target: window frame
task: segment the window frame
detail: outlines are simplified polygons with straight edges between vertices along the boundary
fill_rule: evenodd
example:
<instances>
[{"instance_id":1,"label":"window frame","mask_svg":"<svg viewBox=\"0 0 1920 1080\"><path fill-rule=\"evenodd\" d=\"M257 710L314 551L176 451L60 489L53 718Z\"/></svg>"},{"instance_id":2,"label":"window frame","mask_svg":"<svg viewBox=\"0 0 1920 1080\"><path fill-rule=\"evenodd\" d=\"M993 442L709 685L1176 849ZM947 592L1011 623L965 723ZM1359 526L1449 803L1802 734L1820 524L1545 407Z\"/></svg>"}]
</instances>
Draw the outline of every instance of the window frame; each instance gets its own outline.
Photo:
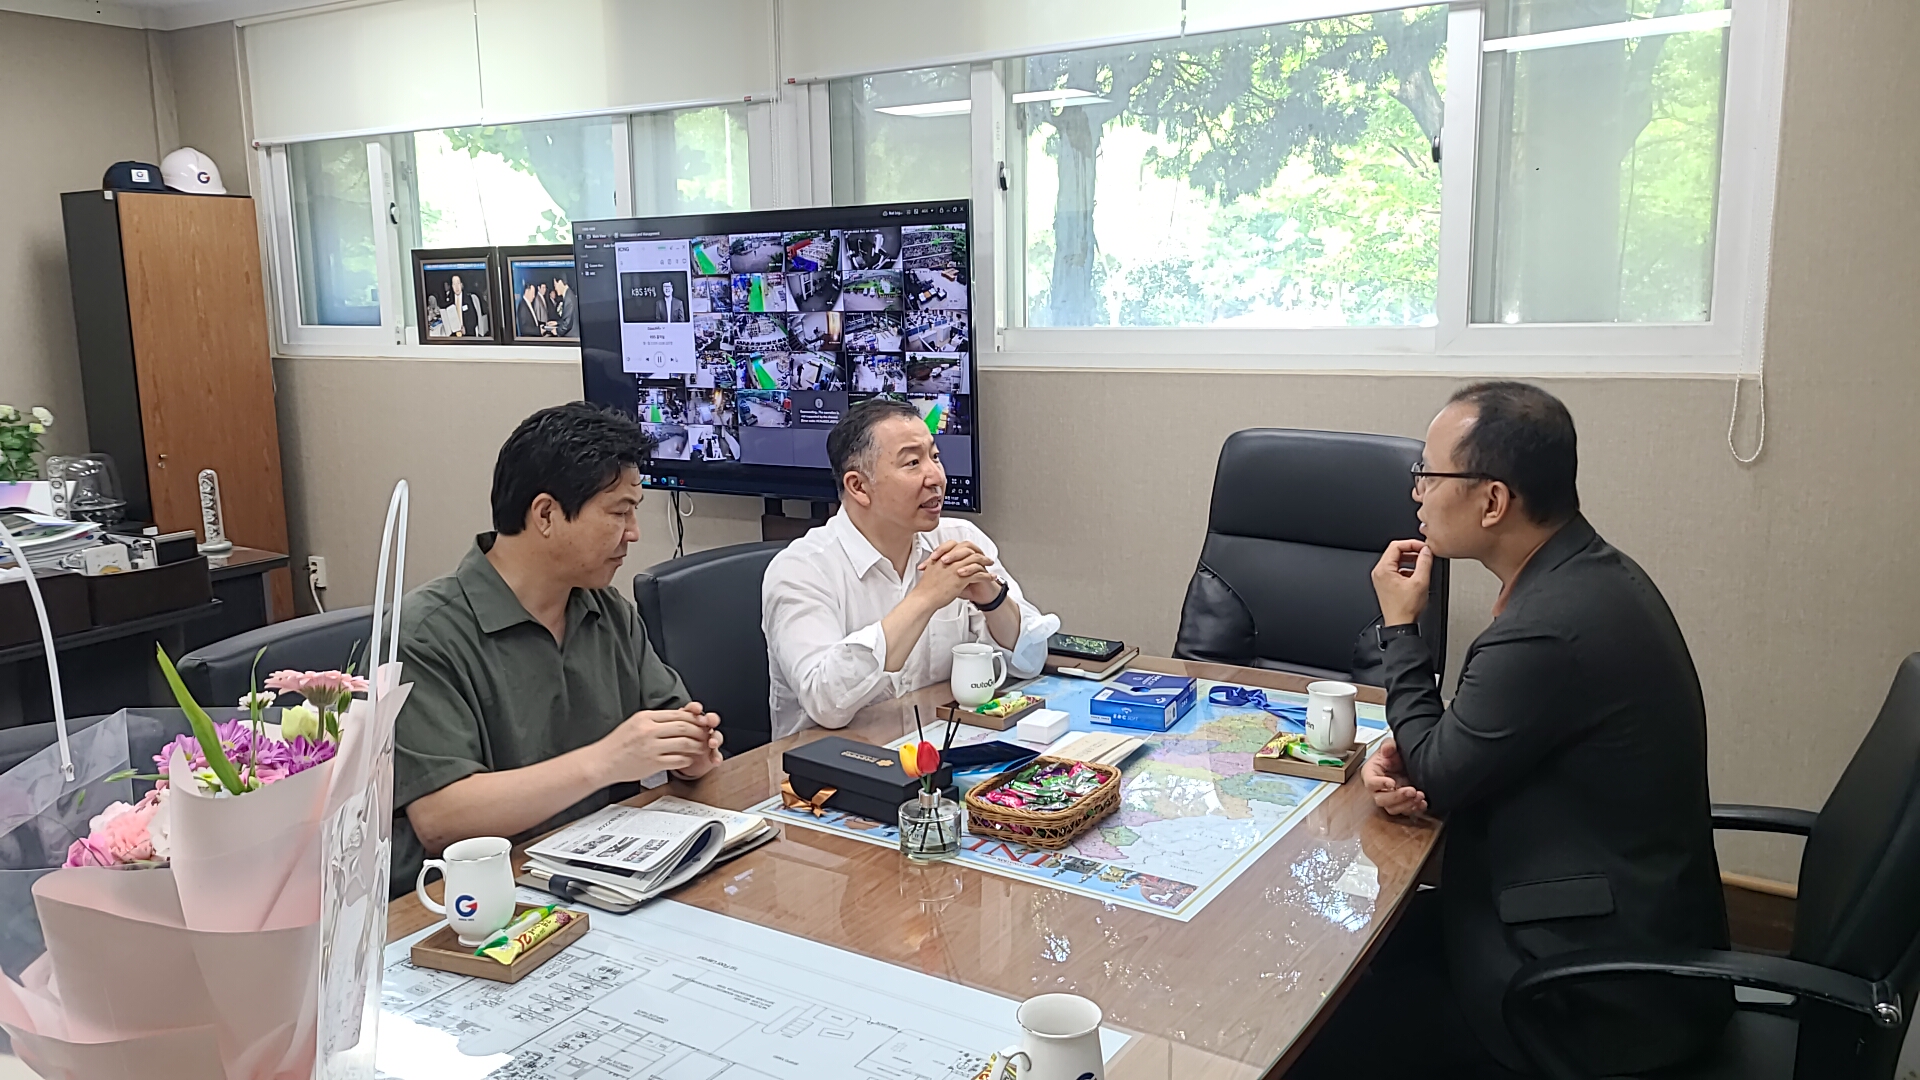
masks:
<instances>
[{"instance_id":1,"label":"window frame","mask_svg":"<svg viewBox=\"0 0 1920 1080\"><path fill-rule=\"evenodd\" d=\"M1448 72L1442 142L1441 236L1435 325L1399 327L1252 328L1226 327L1026 327L1018 244L983 242L1017 234L1016 190L1000 190L1000 164L1015 168L1004 142L1004 88L994 64L974 66L975 218L989 218L980 249L990 265L975 270L1000 285L977 291L976 319L994 333L982 336L981 366L1021 369L1294 370L1702 375L1750 374L1758 369L1764 321L1784 73L1787 0L1740 0L1728 31L1711 315L1699 323L1471 323L1470 310L1485 13L1481 3L1453 2L1448 13Z\"/></svg>"},{"instance_id":2,"label":"window frame","mask_svg":"<svg viewBox=\"0 0 1920 1080\"><path fill-rule=\"evenodd\" d=\"M369 163L370 212L375 240L382 321L376 326L331 326L302 322L288 144L255 144L256 166L264 182L262 223L268 260L269 319L274 339L274 355L296 358L367 358L472 361L540 362L579 365L578 346L476 345L453 348L420 344L406 318L411 295L410 266L395 213L397 203L393 165L385 139L412 135L410 131L355 135L365 141ZM755 207L772 205L770 101L728 101L678 104L606 115L613 123L614 200L618 214L629 215L636 202L631 152L633 123L638 118L676 111L723 106L745 106L748 126L750 199ZM545 117L525 123L575 117Z\"/></svg>"},{"instance_id":3,"label":"window frame","mask_svg":"<svg viewBox=\"0 0 1920 1080\"><path fill-rule=\"evenodd\" d=\"M955 57L918 66L971 65L970 190L975 215L973 312L981 367L1014 369L1300 371L1715 376L1752 374L1760 369L1764 336L1790 0L1736 0L1728 32L1711 316L1700 323L1475 324L1469 321L1480 129L1479 102L1485 26L1484 0L1454 0L1448 12L1448 76L1443 133L1440 258L1435 325L1399 327L1250 328L1238 327L1026 327L1021 250L1005 240L1019 232L1021 210L1002 186L1002 169L1017 170L1006 145L1006 90L994 57ZM405 277L398 229L377 199L371 200L381 270L382 324L374 327L332 327L301 324L286 146L255 145L263 193L271 317L278 356L578 362L578 349L500 345L449 349L418 345L405 325ZM775 98L748 100L749 188L754 208L831 205L831 135L827 78L791 82L782 77ZM634 205L630 128L633 116L743 102L680 102L615 114L616 202L624 214ZM1405 0L1307 0L1288 21L1407 7ZM367 133L371 187L393 203L393 183L380 133Z\"/></svg>"}]
</instances>

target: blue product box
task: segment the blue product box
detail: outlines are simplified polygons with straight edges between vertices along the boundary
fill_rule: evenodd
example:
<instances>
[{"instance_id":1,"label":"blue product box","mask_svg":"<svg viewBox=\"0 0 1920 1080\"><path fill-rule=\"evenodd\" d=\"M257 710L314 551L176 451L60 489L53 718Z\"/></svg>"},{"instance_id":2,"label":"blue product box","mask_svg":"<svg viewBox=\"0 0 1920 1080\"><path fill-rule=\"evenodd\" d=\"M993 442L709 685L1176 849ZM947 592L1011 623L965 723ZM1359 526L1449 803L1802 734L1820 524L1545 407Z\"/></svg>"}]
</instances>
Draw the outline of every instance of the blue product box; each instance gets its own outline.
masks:
<instances>
[{"instance_id":1,"label":"blue product box","mask_svg":"<svg viewBox=\"0 0 1920 1080\"><path fill-rule=\"evenodd\" d=\"M1197 703L1196 679L1188 677L1146 672L1128 671L1120 674L1112 682L1095 693L1089 705L1093 723L1146 730L1167 731Z\"/></svg>"}]
</instances>

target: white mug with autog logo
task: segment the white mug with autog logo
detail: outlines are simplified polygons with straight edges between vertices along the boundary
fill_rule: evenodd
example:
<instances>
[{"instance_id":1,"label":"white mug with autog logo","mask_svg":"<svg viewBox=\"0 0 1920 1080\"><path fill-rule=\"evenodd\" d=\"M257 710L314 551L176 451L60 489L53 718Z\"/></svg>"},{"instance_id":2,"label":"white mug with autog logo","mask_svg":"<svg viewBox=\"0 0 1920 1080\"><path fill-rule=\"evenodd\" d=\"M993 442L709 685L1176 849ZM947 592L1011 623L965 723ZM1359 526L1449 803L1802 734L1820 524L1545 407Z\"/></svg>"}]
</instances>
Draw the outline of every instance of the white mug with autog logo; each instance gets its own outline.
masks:
<instances>
[{"instance_id":1,"label":"white mug with autog logo","mask_svg":"<svg viewBox=\"0 0 1920 1080\"><path fill-rule=\"evenodd\" d=\"M464 946L479 948L510 923L515 912L514 887L510 858L511 842L500 837L476 837L448 845L440 859L426 859L416 879L416 893L420 903L435 914L443 915ZM444 906L431 900L424 888L428 871L436 868L442 871L447 902Z\"/></svg>"},{"instance_id":2,"label":"white mug with autog logo","mask_svg":"<svg viewBox=\"0 0 1920 1080\"><path fill-rule=\"evenodd\" d=\"M1326 753L1341 754L1352 748L1355 742L1357 721L1356 708L1357 688L1352 684L1334 681L1316 681L1308 685L1306 732L1308 743L1315 749Z\"/></svg>"},{"instance_id":3,"label":"white mug with autog logo","mask_svg":"<svg viewBox=\"0 0 1920 1080\"><path fill-rule=\"evenodd\" d=\"M986 1080L1105 1080L1100 1038L1101 1010L1094 1002L1074 994L1054 993L1031 998L1021 1004L1015 1016L1023 1034L1021 1043L1002 1050Z\"/></svg>"},{"instance_id":4,"label":"white mug with autog logo","mask_svg":"<svg viewBox=\"0 0 1920 1080\"><path fill-rule=\"evenodd\" d=\"M979 643L961 643L952 648L952 670L950 685L957 704L967 708L974 708L992 699L1008 675L1004 658L993 646Z\"/></svg>"}]
</instances>

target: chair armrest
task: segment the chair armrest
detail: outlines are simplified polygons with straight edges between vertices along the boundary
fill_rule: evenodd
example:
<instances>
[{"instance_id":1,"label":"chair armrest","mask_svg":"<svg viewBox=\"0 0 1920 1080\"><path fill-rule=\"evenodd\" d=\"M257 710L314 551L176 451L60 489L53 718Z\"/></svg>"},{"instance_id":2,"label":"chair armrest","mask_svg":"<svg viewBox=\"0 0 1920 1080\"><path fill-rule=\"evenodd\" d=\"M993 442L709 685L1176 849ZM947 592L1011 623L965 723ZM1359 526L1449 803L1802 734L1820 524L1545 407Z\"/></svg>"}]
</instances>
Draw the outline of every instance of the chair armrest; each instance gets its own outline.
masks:
<instances>
[{"instance_id":1,"label":"chair armrest","mask_svg":"<svg viewBox=\"0 0 1920 1080\"><path fill-rule=\"evenodd\" d=\"M1712 827L1717 830L1731 830L1790 834L1805 837L1809 835L1818 817L1816 812L1790 808L1737 804L1714 804L1711 808Z\"/></svg>"},{"instance_id":2,"label":"chair armrest","mask_svg":"<svg viewBox=\"0 0 1920 1080\"><path fill-rule=\"evenodd\" d=\"M1557 1045L1551 1026L1551 1012L1540 1006L1547 993L1604 979L1641 975L1705 979L1792 995L1859 1015L1883 1028L1899 1027L1903 1017L1899 995L1886 980L1872 981L1806 962L1761 954L1715 950L1652 949L1600 949L1573 952L1540 958L1522 967L1509 983L1503 1003L1504 1018L1516 1040L1545 1075L1560 1080L1586 1080L1590 1075Z\"/></svg>"}]
</instances>

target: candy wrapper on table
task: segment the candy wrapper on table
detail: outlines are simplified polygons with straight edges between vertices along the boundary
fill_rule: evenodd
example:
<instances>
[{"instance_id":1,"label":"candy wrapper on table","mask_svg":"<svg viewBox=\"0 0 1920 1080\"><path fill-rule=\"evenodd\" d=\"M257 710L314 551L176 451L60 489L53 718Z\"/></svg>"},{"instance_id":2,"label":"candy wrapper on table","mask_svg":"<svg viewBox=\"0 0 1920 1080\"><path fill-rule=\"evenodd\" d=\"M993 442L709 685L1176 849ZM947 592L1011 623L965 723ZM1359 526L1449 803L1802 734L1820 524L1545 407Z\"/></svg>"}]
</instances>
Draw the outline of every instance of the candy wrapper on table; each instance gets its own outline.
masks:
<instances>
[{"instance_id":1,"label":"candy wrapper on table","mask_svg":"<svg viewBox=\"0 0 1920 1080\"><path fill-rule=\"evenodd\" d=\"M60 741L0 777L0 1018L15 1054L43 1076L75 1080L293 1080L372 1077L388 889L394 720L407 695L394 647L401 609L396 589L387 654L366 689L337 716L338 743L329 759L233 795L197 775L186 757L192 745L173 744L165 754L165 795L132 865L61 866L84 855L63 846L81 838L108 848L118 836L92 816L131 794L124 772L146 764L129 760L126 711L86 729ZM389 559L397 532L396 581L404 573L405 481L395 489L383 542L375 609L384 611ZM382 620L376 620L369 656L381 656ZM62 753L72 756L73 780L62 779Z\"/></svg>"}]
</instances>

